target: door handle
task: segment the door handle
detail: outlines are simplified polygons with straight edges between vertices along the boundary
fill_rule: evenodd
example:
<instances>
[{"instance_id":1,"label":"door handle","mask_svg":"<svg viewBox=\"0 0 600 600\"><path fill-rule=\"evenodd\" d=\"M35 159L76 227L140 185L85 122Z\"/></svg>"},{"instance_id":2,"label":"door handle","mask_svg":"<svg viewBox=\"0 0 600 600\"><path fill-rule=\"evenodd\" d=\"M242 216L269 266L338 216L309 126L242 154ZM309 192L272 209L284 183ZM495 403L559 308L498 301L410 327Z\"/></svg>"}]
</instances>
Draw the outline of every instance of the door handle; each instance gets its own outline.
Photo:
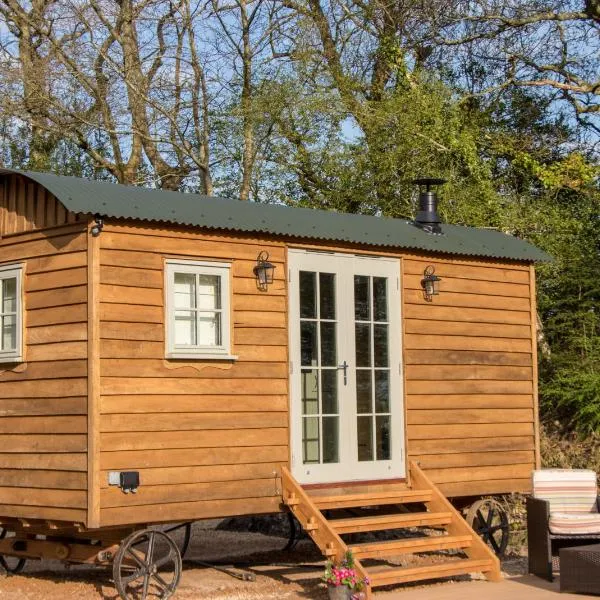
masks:
<instances>
[{"instance_id":1,"label":"door handle","mask_svg":"<svg viewBox=\"0 0 600 600\"><path fill-rule=\"evenodd\" d=\"M343 364L338 366L337 368L338 370L342 369L343 371L344 385L347 385L347 370L349 366L345 360L343 363Z\"/></svg>"}]
</instances>

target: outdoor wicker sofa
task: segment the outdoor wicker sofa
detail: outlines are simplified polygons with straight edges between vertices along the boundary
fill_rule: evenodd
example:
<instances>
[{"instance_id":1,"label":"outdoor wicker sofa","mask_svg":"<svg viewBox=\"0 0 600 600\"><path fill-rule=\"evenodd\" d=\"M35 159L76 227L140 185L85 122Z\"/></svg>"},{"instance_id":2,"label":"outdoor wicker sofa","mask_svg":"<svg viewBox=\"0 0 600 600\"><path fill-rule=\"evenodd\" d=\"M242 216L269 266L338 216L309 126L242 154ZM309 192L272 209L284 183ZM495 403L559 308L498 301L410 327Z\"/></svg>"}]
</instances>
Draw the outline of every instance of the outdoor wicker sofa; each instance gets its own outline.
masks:
<instances>
[{"instance_id":1,"label":"outdoor wicker sofa","mask_svg":"<svg viewBox=\"0 0 600 600\"><path fill-rule=\"evenodd\" d=\"M533 496L526 499L527 516L529 572L551 581L553 577L553 558L558 556L560 548L591 544L595 541L600 542L600 498L597 493L596 472L589 470L548 469L533 472Z\"/></svg>"}]
</instances>

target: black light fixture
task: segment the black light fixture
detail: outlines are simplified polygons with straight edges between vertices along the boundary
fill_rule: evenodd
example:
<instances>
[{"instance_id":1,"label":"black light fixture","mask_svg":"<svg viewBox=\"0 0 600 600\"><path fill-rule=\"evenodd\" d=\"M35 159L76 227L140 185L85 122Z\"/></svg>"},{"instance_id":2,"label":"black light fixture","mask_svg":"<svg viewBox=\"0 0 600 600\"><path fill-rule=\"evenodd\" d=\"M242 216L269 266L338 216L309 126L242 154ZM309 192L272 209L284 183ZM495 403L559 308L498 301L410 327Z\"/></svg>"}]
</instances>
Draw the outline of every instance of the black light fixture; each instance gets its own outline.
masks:
<instances>
[{"instance_id":1,"label":"black light fixture","mask_svg":"<svg viewBox=\"0 0 600 600\"><path fill-rule=\"evenodd\" d=\"M97 237L101 232L103 228L104 222L102 216L98 214L97 213L94 217L95 224L91 227L91 232L92 236Z\"/></svg>"},{"instance_id":2,"label":"black light fixture","mask_svg":"<svg viewBox=\"0 0 600 600\"><path fill-rule=\"evenodd\" d=\"M268 261L269 255L267 251L261 251L257 258L257 263L253 270L255 276L257 281L257 286L259 290L266 291L269 284L273 283L274 271L275 267L272 263Z\"/></svg>"},{"instance_id":3,"label":"black light fixture","mask_svg":"<svg viewBox=\"0 0 600 600\"><path fill-rule=\"evenodd\" d=\"M423 294L426 301L431 302L434 295L439 295L441 278L435 275L435 267L431 265L426 267L424 271L424 276L421 281L421 285L423 289Z\"/></svg>"}]
</instances>

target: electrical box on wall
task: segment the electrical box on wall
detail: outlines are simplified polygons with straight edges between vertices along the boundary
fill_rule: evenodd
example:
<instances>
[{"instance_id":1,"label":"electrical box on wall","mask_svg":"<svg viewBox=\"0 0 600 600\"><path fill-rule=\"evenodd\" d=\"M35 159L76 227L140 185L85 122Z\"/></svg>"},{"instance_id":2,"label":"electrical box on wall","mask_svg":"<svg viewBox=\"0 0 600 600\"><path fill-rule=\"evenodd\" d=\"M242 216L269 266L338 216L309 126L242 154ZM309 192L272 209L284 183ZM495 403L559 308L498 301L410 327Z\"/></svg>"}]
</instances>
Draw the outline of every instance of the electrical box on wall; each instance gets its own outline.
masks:
<instances>
[{"instance_id":1,"label":"electrical box on wall","mask_svg":"<svg viewBox=\"0 0 600 600\"><path fill-rule=\"evenodd\" d=\"M140 483L139 471L111 471L108 475L108 484L111 486L119 486L124 493L136 493Z\"/></svg>"}]
</instances>

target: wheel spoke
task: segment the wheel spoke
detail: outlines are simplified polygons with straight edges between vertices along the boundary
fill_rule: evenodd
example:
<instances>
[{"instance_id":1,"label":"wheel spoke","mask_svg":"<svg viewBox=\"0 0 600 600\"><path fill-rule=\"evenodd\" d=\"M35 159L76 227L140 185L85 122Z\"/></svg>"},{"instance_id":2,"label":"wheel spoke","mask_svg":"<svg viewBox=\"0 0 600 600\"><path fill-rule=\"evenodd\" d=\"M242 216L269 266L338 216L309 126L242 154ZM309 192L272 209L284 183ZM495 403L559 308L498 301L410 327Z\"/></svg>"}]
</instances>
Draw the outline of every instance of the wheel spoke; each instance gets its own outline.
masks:
<instances>
[{"instance_id":1,"label":"wheel spoke","mask_svg":"<svg viewBox=\"0 0 600 600\"><path fill-rule=\"evenodd\" d=\"M128 548L127 547L126 552L126 553L137 563L139 567L143 568L147 567L147 564L140 559L133 551L132 549Z\"/></svg>"},{"instance_id":2,"label":"wheel spoke","mask_svg":"<svg viewBox=\"0 0 600 600\"><path fill-rule=\"evenodd\" d=\"M501 552L500 553L500 548L497 542L493 536L489 535L487 538L498 556Z\"/></svg>"},{"instance_id":3,"label":"wheel spoke","mask_svg":"<svg viewBox=\"0 0 600 600\"><path fill-rule=\"evenodd\" d=\"M146 554L146 558L145 562L149 567L152 563L152 560L154 551L155 539L155 533L151 531L149 538L148 548Z\"/></svg>"},{"instance_id":4,"label":"wheel spoke","mask_svg":"<svg viewBox=\"0 0 600 600\"><path fill-rule=\"evenodd\" d=\"M153 572L152 577L159 585L164 591L166 591L170 589L170 585L166 582L164 580L158 573L154 573Z\"/></svg>"},{"instance_id":5,"label":"wheel spoke","mask_svg":"<svg viewBox=\"0 0 600 600\"><path fill-rule=\"evenodd\" d=\"M143 587L142 592L142 599L140 600L146 600L148 592L148 589L150 580L150 576L147 572L144 577Z\"/></svg>"},{"instance_id":6,"label":"wheel spoke","mask_svg":"<svg viewBox=\"0 0 600 600\"><path fill-rule=\"evenodd\" d=\"M169 562L173 562L173 557L171 551L167 556L156 561L154 564L157 570L161 567L169 563Z\"/></svg>"},{"instance_id":7,"label":"wheel spoke","mask_svg":"<svg viewBox=\"0 0 600 600\"><path fill-rule=\"evenodd\" d=\"M495 510L493 506L489 506L488 513L486 523L487 527L490 528L492 524L495 514Z\"/></svg>"},{"instance_id":8,"label":"wheel spoke","mask_svg":"<svg viewBox=\"0 0 600 600\"><path fill-rule=\"evenodd\" d=\"M121 577L121 579L122 583L126 586L140 578L142 575L142 571L138 569L133 572L133 574L125 577Z\"/></svg>"}]
</instances>

